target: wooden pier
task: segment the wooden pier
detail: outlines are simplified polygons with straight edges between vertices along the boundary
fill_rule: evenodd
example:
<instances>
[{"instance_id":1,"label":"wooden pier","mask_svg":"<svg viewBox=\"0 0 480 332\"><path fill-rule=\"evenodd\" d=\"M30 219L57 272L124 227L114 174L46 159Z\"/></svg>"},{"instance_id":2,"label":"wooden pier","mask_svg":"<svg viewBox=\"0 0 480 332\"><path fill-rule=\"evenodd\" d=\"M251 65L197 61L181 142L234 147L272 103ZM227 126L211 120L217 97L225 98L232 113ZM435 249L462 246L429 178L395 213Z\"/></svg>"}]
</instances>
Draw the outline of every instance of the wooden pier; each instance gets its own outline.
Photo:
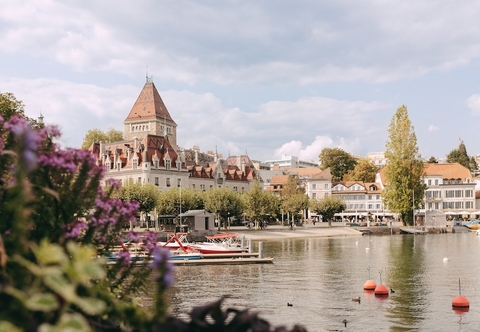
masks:
<instances>
[{"instance_id":1,"label":"wooden pier","mask_svg":"<svg viewBox=\"0 0 480 332\"><path fill-rule=\"evenodd\" d=\"M251 254L232 254L210 255L203 255L202 259L190 260L172 260L171 262L175 265L189 266L208 265L233 265L256 264L273 264L273 258L260 258L258 253L253 253Z\"/></svg>"}]
</instances>

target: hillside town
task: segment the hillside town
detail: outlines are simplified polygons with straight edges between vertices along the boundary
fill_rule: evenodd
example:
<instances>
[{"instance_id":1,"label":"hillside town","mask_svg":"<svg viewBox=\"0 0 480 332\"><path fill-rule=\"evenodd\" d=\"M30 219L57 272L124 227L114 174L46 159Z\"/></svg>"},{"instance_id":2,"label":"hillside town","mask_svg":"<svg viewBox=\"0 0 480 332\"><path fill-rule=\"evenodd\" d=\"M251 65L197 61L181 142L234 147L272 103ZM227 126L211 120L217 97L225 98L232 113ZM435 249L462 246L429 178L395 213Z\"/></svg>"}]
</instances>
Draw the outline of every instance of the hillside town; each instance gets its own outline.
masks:
<instances>
[{"instance_id":1,"label":"hillside town","mask_svg":"<svg viewBox=\"0 0 480 332\"><path fill-rule=\"evenodd\" d=\"M189 188L204 191L214 188L228 188L241 193L248 191L256 179L260 182L264 190L280 194L289 176L294 175L298 178L309 199L320 200L329 196L336 196L342 199L346 206L345 210L335 215L337 221L355 223L365 221L381 223L397 218L382 201L382 191L387 183L383 170L387 160L382 152L371 153L366 157L379 168L374 182L352 181L333 181L329 168L321 170L318 163L301 160L297 157L284 155L281 159L263 161L251 160L248 155L223 156L216 152L210 151L202 153L199 147L185 148L178 146L177 125L162 99L152 79L147 77L146 82L133 106L124 120L124 140L110 143L98 142L92 144L88 150L97 156L98 163L105 166L107 179L115 179L121 182L148 183L157 187L160 192L173 188ZM426 186L423 208L415 211L415 218L425 225L444 227L450 218L474 218L480 214L480 181L465 167L457 163L425 163L423 179ZM302 215L305 220L321 221L321 217L307 209Z\"/></svg>"}]
</instances>

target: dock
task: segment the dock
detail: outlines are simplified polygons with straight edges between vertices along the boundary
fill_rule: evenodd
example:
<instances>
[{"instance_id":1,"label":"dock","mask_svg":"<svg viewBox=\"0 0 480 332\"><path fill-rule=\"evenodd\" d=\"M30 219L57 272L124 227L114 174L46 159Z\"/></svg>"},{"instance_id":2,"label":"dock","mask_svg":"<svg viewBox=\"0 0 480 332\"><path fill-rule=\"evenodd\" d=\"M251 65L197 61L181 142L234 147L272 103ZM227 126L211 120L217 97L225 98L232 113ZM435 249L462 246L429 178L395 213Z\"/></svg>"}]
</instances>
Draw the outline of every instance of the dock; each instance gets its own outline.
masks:
<instances>
[{"instance_id":1,"label":"dock","mask_svg":"<svg viewBox=\"0 0 480 332\"><path fill-rule=\"evenodd\" d=\"M248 258L241 257L219 258L207 258L203 257L205 258L194 260L175 260L171 261L174 265L187 266L212 265L234 265L255 264L273 264L273 258L267 257L269 258L247 257ZM204 256L209 256L208 254Z\"/></svg>"},{"instance_id":2,"label":"dock","mask_svg":"<svg viewBox=\"0 0 480 332\"><path fill-rule=\"evenodd\" d=\"M401 233L408 234L427 234L427 231L426 231L412 227L401 227L400 230Z\"/></svg>"}]
</instances>

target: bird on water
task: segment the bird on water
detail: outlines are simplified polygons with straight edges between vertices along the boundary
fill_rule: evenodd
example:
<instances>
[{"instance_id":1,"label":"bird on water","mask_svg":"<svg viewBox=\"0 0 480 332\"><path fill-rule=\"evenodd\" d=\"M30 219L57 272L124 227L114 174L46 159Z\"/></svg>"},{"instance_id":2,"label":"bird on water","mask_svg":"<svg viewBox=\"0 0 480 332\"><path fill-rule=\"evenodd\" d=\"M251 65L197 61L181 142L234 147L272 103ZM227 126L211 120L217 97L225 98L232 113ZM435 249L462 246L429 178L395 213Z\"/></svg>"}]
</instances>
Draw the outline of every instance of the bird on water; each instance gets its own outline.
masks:
<instances>
[{"instance_id":1,"label":"bird on water","mask_svg":"<svg viewBox=\"0 0 480 332\"><path fill-rule=\"evenodd\" d=\"M294 304L288 303L287 302L287 306L292 307L293 305Z\"/></svg>"},{"instance_id":2,"label":"bird on water","mask_svg":"<svg viewBox=\"0 0 480 332\"><path fill-rule=\"evenodd\" d=\"M361 301L361 297L357 297L359 298L352 298L352 302L353 301L360 303Z\"/></svg>"}]
</instances>

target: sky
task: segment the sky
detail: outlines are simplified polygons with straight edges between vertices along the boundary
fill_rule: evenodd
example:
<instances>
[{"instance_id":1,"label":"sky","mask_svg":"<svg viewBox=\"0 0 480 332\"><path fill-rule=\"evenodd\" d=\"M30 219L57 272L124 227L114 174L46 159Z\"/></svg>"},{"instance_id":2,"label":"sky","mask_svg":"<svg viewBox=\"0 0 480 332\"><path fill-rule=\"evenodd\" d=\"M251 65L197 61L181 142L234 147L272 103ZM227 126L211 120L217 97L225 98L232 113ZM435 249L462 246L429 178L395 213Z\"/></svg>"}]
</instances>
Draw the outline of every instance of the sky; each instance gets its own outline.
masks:
<instances>
[{"instance_id":1,"label":"sky","mask_svg":"<svg viewBox=\"0 0 480 332\"><path fill-rule=\"evenodd\" d=\"M58 125L62 132L61 146L79 148L87 131L91 129L123 129L123 123L145 83L147 74L152 79L177 126L177 144L185 149L198 145L201 151L219 151L223 156L245 154L256 160L267 161L287 155L314 162L323 148L339 148L356 155L385 151L391 119L401 105L407 106L421 156L442 159L463 141L470 155L479 154L480 86L480 2L476 0L451 1L439 0L363 0L242 1L238 0L173 1L75 0L2 0L0 15L0 93L10 92L25 104L26 115L35 118L42 114L46 123Z\"/></svg>"}]
</instances>

